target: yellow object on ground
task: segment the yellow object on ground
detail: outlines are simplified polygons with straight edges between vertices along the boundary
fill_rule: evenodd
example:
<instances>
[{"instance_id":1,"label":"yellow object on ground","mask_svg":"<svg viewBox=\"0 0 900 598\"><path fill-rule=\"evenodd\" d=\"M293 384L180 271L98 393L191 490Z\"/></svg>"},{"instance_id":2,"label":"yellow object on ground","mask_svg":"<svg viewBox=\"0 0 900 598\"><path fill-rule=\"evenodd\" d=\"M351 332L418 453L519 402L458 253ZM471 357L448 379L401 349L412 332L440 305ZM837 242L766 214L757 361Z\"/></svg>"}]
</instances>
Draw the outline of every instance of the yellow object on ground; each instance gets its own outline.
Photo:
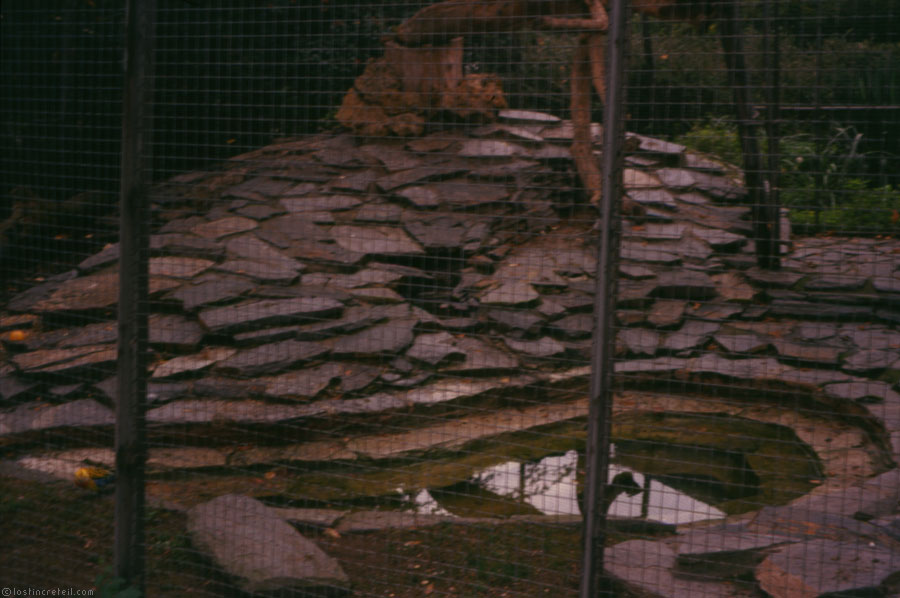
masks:
<instances>
[{"instance_id":1,"label":"yellow object on ground","mask_svg":"<svg viewBox=\"0 0 900 598\"><path fill-rule=\"evenodd\" d=\"M74 481L77 486L94 491L98 491L106 487L111 486L115 479L113 472L105 468L99 467L81 467L75 471Z\"/></svg>"}]
</instances>

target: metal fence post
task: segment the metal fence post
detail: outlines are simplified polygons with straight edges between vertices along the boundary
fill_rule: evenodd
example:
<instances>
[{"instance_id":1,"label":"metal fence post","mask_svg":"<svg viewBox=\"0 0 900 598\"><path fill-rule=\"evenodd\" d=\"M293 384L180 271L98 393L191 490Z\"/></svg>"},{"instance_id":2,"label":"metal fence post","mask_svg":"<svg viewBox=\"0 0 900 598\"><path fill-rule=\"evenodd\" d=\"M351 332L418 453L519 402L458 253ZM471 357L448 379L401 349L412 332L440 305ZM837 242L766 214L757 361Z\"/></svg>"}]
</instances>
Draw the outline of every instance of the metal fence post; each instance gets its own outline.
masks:
<instances>
[{"instance_id":1,"label":"metal fence post","mask_svg":"<svg viewBox=\"0 0 900 598\"><path fill-rule=\"evenodd\" d=\"M149 86L153 28L156 7L155 0L129 0L127 10L122 132L120 196L120 266L118 316L118 392L115 435L116 471L114 566L116 576L143 594L144 584L144 542L143 538L145 440L147 315L148 263L148 230L146 212L146 157Z\"/></svg>"},{"instance_id":2,"label":"metal fence post","mask_svg":"<svg viewBox=\"0 0 900 598\"><path fill-rule=\"evenodd\" d=\"M616 266L618 251L620 217L618 210L622 188L622 166L624 139L624 95L627 36L628 0L613 0L610 4L610 23L608 31L607 67L607 95L605 99L603 136L601 221L595 283L594 326L591 364L590 401L586 449L586 467L582 564L579 597L586 598L608 595L610 589L603 576L603 551L606 515L601 505L609 467L612 390L612 361L615 335L613 327L616 298Z\"/></svg>"}]
</instances>

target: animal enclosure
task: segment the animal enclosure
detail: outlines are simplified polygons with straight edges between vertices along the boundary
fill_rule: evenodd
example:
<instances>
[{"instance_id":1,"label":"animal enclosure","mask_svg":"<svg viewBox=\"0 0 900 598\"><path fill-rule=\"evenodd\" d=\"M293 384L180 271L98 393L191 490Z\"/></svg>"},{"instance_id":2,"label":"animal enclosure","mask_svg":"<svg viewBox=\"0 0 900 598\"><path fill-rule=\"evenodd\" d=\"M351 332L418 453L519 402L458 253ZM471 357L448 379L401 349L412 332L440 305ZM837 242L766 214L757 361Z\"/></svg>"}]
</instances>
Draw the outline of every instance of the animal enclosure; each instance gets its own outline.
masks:
<instances>
[{"instance_id":1,"label":"animal enclosure","mask_svg":"<svg viewBox=\"0 0 900 598\"><path fill-rule=\"evenodd\" d=\"M0 8L0 272L0 586L20 592L62 589L114 596L773 597L894 596L900 589L900 15L893 0L395 0L148 1L6 0Z\"/></svg>"}]
</instances>

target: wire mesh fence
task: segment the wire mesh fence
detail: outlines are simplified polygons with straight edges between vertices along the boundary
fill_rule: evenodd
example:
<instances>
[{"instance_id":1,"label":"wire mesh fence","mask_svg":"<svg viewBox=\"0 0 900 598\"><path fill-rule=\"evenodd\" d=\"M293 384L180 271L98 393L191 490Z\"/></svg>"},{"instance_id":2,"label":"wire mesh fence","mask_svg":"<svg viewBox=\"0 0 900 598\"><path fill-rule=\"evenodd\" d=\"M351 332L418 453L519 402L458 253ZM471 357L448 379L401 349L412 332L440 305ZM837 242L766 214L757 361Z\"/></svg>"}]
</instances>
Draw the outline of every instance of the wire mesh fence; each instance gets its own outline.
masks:
<instances>
[{"instance_id":1,"label":"wire mesh fence","mask_svg":"<svg viewBox=\"0 0 900 598\"><path fill-rule=\"evenodd\" d=\"M2 82L0 382L0 585L18 593L64 589L75 595L220 596L891 596L900 590L900 198L900 13L890 0L631 1L629 6L584 0L318 1L132 3L59 1L38 4L7 0L0 9Z\"/></svg>"}]
</instances>

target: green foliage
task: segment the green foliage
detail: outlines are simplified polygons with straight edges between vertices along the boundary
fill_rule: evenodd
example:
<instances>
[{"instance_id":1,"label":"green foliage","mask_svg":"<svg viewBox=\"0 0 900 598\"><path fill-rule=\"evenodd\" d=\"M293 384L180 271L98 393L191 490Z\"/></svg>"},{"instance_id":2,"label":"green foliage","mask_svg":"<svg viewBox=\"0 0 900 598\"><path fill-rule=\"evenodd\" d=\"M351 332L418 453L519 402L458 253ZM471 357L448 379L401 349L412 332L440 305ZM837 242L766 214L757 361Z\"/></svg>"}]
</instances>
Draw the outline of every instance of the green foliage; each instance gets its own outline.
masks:
<instances>
[{"instance_id":1,"label":"green foliage","mask_svg":"<svg viewBox=\"0 0 900 598\"><path fill-rule=\"evenodd\" d=\"M834 205L815 209L795 209L791 211L790 216L792 223L799 232L843 231L856 234L900 234L900 219L897 214L900 207L900 190L887 186L874 189L869 188L865 182L859 179L848 179L839 195L839 199Z\"/></svg>"},{"instance_id":2,"label":"green foliage","mask_svg":"<svg viewBox=\"0 0 900 598\"><path fill-rule=\"evenodd\" d=\"M784 137L780 144L780 197L783 205L790 208L790 218L798 233L815 233L828 230L849 232L857 234L900 234L897 212L900 207L900 191L890 185L875 187L857 174L862 171L865 157L859 150L863 137L854 128L833 125L829 137L819 144L810 134L798 133ZM695 124L690 130L674 140L695 150L711 154L736 164L741 163L741 149L736 127L722 119L711 118ZM767 145L764 137L761 141L762 148Z\"/></svg>"},{"instance_id":3,"label":"green foliage","mask_svg":"<svg viewBox=\"0 0 900 598\"><path fill-rule=\"evenodd\" d=\"M736 165L740 165L742 160L741 148L736 126L735 126L720 118L711 118L694 125L689 131L676 138L675 141L697 151L710 154Z\"/></svg>"}]
</instances>

